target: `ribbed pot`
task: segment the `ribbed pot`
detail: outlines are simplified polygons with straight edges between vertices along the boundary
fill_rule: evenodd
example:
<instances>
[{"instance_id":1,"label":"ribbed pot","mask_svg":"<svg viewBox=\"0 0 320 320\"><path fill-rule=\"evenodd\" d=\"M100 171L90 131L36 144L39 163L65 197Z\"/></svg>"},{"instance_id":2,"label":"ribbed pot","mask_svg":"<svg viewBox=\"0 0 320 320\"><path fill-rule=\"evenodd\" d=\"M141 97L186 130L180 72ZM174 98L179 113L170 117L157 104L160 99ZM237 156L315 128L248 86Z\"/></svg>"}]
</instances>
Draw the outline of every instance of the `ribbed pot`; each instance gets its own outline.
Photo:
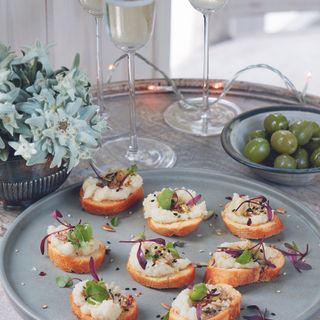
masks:
<instances>
[{"instance_id":1,"label":"ribbed pot","mask_svg":"<svg viewBox=\"0 0 320 320\"><path fill-rule=\"evenodd\" d=\"M15 159L4 162L0 162L0 200L3 202L4 208L9 209L25 207L36 201L46 195L54 191L64 183L68 176L67 169L66 167L56 168L50 168L50 163L49 161L43 164L39 164L31 166L26 166L25 160L21 159Z\"/></svg>"}]
</instances>

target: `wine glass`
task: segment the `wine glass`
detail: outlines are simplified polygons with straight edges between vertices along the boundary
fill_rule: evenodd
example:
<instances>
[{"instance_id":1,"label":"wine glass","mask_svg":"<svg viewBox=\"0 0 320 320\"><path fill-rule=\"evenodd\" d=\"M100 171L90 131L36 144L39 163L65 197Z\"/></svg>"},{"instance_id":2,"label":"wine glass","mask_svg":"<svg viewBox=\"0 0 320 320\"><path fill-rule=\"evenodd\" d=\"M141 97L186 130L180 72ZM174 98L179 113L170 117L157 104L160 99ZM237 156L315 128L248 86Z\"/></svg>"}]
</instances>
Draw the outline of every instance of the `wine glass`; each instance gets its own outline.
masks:
<instances>
[{"instance_id":1,"label":"wine glass","mask_svg":"<svg viewBox=\"0 0 320 320\"><path fill-rule=\"evenodd\" d=\"M241 112L238 106L226 100L219 100L219 102L215 103L216 98L210 98L209 95L210 84L209 75L209 33L210 19L215 12L220 9L226 4L227 0L188 0L194 8L202 13L204 18L204 52L203 75L203 88L202 97L178 101L169 106L164 113L164 117L167 124L177 130L196 135L203 136L210 136L220 134L225 124Z\"/></svg>"},{"instance_id":2,"label":"wine glass","mask_svg":"<svg viewBox=\"0 0 320 320\"><path fill-rule=\"evenodd\" d=\"M157 140L146 138L138 138L136 130L136 115L135 92L135 65L134 60L136 51L146 45L150 38L153 31L155 12L155 0L105 0L105 15L108 32L112 41L116 46L127 54L128 62L128 77L130 108L130 132L129 137L123 137L106 142L102 147L111 151L109 155L122 164L129 165L135 163L140 167L146 168L163 167L171 167L175 164L176 156L173 150L167 145ZM101 162L98 158L97 162Z\"/></svg>"},{"instance_id":3,"label":"wine glass","mask_svg":"<svg viewBox=\"0 0 320 320\"><path fill-rule=\"evenodd\" d=\"M95 18L95 27L96 49L96 95L97 105L99 106L101 115L104 119L108 120L108 128L103 135L103 140L112 137L117 137L123 134L127 134L128 131L123 131L124 126L123 123L114 120L115 116L107 106L103 98L103 64L102 41L102 30L103 18L104 0L79 0L82 7L84 9Z\"/></svg>"}]
</instances>

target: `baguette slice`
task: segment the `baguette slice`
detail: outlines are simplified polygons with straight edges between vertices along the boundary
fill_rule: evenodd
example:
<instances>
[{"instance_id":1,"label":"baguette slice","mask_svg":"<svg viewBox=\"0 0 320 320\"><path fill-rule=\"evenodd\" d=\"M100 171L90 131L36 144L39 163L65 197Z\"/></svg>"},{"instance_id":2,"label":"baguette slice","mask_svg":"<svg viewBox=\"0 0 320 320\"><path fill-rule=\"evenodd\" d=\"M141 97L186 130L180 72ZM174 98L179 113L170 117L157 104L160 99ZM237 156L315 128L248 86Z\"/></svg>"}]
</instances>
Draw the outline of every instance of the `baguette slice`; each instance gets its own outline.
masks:
<instances>
[{"instance_id":1,"label":"baguette slice","mask_svg":"<svg viewBox=\"0 0 320 320\"><path fill-rule=\"evenodd\" d=\"M135 269L128 259L127 268L128 272L134 280L144 286L158 289L173 288L180 288L186 286L194 281L195 277L195 267L191 264L186 268L176 273L160 277L153 277L145 275Z\"/></svg>"},{"instance_id":2,"label":"baguette slice","mask_svg":"<svg viewBox=\"0 0 320 320\"><path fill-rule=\"evenodd\" d=\"M89 198L84 199L83 197L84 193L81 187L80 194L80 201L81 205L86 212L97 215L107 216L111 216L116 215L128 209L144 197L144 190L142 186L134 192L130 194L128 198L123 200L106 200L99 202L93 200Z\"/></svg>"},{"instance_id":3,"label":"baguette slice","mask_svg":"<svg viewBox=\"0 0 320 320\"><path fill-rule=\"evenodd\" d=\"M81 256L63 255L57 248L53 247L51 243L49 238L47 245L47 253L51 261L59 268L66 272L83 273L90 273L89 265L90 257L92 256L94 260L95 266L97 269L101 266L105 259L106 251L105 245L102 241L98 240L99 242L99 248L89 256Z\"/></svg>"},{"instance_id":4,"label":"baguette slice","mask_svg":"<svg viewBox=\"0 0 320 320\"><path fill-rule=\"evenodd\" d=\"M256 225L250 225L242 224L235 222L228 218L226 212L226 207L221 213L222 220L231 233L243 239L258 239L267 238L276 235L280 233L285 229L282 222L277 214L274 214L274 218L272 220L262 224Z\"/></svg>"},{"instance_id":5,"label":"baguette slice","mask_svg":"<svg viewBox=\"0 0 320 320\"><path fill-rule=\"evenodd\" d=\"M233 320L237 318L240 314L241 296L240 292L228 285L224 284L219 284L220 287L223 287L224 291L228 292L228 295L232 298L231 303L229 307L216 315L206 319L209 320ZM169 320L189 320L189 319L185 317L180 315L178 310L174 308L171 308L169 314Z\"/></svg>"},{"instance_id":6,"label":"baguette slice","mask_svg":"<svg viewBox=\"0 0 320 320\"><path fill-rule=\"evenodd\" d=\"M277 268L267 267L269 266L246 269L234 268L229 269L225 268L214 267L215 261L213 256L209 261L205 272L204 281L210 284L217 284L224 283L236 287L257 282L268 282L272 280L277 277L284 265L285 261L283 254L279 251L273 248L269 248L275 252L275 256L271 259L269 259Z\"/></svg>"},{"instance_id":7,"label":"baguette slice","mask_svg":"<svg viewBox=\"0 0 320 320\"><path fill-rule=\"evenodd\" d=\"M150 229L157 233L161 235L170 237L173 236L184 236L189 234L193 232L199 225L202 221L204 219L200 218L196 218L188 220L178 222L168 223L159 223L155 221L151 218L147 218L147 222Z\"/></svg>"},{"instance_id":8,"label":"baguette slice","mask_svg":"<svg viewBox=\"0 0 320 320\"><path fill-rule=\"evenodd\" d=\"M136 301L133 298L132 303L128 309L127 310L123 310L118 319L119 320L136 320L138 316L138 310ZM73 297L72 293L70 296L70 300L71 306L73 312L76 316L78 320L93 320L93 318L89 315L81 313L80 307L74 303Z\"/></svg>"}]
</instances>

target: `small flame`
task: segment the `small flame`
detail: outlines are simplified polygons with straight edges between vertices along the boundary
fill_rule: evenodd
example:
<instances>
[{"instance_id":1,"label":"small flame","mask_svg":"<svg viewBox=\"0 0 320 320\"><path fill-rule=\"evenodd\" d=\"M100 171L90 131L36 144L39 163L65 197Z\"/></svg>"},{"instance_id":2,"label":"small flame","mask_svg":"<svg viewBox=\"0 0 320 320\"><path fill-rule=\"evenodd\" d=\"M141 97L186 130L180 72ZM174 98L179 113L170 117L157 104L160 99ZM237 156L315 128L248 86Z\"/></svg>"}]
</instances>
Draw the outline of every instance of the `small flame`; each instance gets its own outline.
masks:
<instances>
[{"instance_id":1,"label":"small flame","mask_svg":"<svg viewBox=\"0 0 320 320\"><path fill-rule=\"evenodd\" d=\"M154 91L156 88L156 86L152 85L150 85L146 88L148 88L148 90Z\"/></svg>"},{"instance_id":2,"label":"small flame","mask_svg":"<svg viewBox=\"0 0 320 320\"><path fill-rule=\"evenodd\" d=\"M223 83L221 82L216 82L218 83L214 83L213 87L214 89L218 89L223 88Z\"/></svg>"},{"instance_id":3,"label":"small flame","mask_svg":"<svg viewBox=\"0 0 320 320\"><path fill-rule=\"evenodd\" d=\"M108 70L111 71L115 69L115 65L114 64L110 64L108 67Z\"/></svg>"}]
</instances>

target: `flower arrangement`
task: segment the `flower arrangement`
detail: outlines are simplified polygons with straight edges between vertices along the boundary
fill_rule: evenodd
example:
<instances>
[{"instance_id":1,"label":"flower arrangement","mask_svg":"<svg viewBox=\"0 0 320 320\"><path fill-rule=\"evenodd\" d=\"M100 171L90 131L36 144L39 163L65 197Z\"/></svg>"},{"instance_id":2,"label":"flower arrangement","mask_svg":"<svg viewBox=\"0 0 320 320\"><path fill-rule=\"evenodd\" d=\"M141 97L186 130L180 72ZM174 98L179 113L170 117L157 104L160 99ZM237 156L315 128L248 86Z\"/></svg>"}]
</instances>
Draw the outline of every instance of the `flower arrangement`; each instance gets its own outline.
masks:
<instances>
[{"instance_id":1,"label":"flower arrangement","mask_svg":"<svg viewBox=\"0 0 320 320\"><path fill-rule=\"evenodd\" d=\"M92 104L91 97L89 93L90 85L86 74L79 69L80 59L78 53L75 57L71 69L63 67L55 72L50 64L48 54L48 47L37 41L34 45L23 49L21 57L0 42L0 161L6 161L15 156L20 156L25 159L27 165L33 165L51 160L51 167L68 166L68 172L79 163L80 159L90 159L99 147L102 132L106 127L106 123L99 117L97 105Z\"/></svg>"}]
</instances>

